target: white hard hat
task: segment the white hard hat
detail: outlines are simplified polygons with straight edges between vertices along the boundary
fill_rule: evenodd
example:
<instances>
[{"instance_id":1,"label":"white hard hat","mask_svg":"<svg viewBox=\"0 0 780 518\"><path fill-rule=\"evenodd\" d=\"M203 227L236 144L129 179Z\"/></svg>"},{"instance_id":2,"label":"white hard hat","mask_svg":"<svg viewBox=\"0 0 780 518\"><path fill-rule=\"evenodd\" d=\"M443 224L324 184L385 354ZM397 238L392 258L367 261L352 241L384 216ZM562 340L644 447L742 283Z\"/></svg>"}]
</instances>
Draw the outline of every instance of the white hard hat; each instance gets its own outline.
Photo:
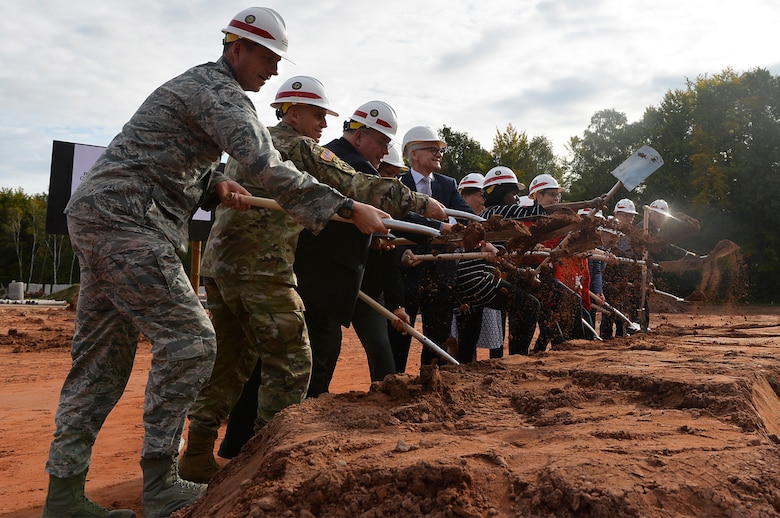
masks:
<instances>
[{"instance_id":1,"label":"white hard hat","mask_svg":"<svg viewBox=\"0 0 780 518\"><path fill-rule=\"evenodd\" d=\"M429 126L415 126L406 132L403 138L402 147L403 154L408 154L408 146L413 143L424 142L433 142L438 143L440 147L446 146L446 142L440 139L434 131Z\"/></svg>"},{"instance_id":2,"label":"white hard hat","mask_svg":"<svg viewBox=\"0 0 780 518\"><path fill-rule=\"evenodd\" d=\"M459 191L465 188L483 189L485 178L481 173L476 172L472 172L464 176L461 180L458 185L458 189Z\"/></svg>"},{"instance_id":3,"label":"white hard hat","mask_svg":"<svg viewBox=\"0 0 780 518\"><path fill-rule=\"evenodd\" d=\"M395 144L391 143L388 147L388 153L382 158L382 162L389 164L389 165L401 168L405 170L408 168L404 162L398 149Z\"/></svg>"},{"instance_id":4,"label":"white hard hat","mask_svg":"<svg viewBox=\"0 0 780 518\"><path fill-rule=\"evenodd\" d=\"M650 204L650 208L657 212L667 215L669 214L669 208L668 204L665 200L661 199L657 199Z\"/></svg>"},{"instance_id":5,"label":"white hard hat","mask_svg":"<svg viewBox=\"0 0 780 518\"><path fill-rule=\"evenodd\" d=\"M295 76L286 80L280 87L276 94L275 101L271 103L271 107L279 109L285 103L313 105L324 108L329 115L337 116L339 114L329 108L329 101L322 83L316 78L309 76Z\"/></svg>"},{"instance_id":6,"label":"white hard hat","mask_svg":"<svg viewBox=\"0 0 780 518\"><path fill-rule=\"evenodd\" d=\"M398 125L397 117L393 108L388 104L382 101L374 100L360 105L354 112L350 118L350 120L345 122L344 129L357 129L364 125L378 131L391 139L395 138Z\"/></svg>"},{"instance_id":7,"label":"white hard hat","mask_svg":"<svg viewBox=\"0 0 780 518\"><path fill-rule=\"evenodd\" d=\"M613 212L622 212L635 215L639 213L636 211L635 204L629 199L622 199L616 204Z\"/></svg>"},{"instance_id":8,"label":"white hard hat","mask_svg":"<svg viewBox=\"0 0 780 518\"><path fill-rule=\"evenodd\" d=\"M535 197L535 193L540 190L553 189L558 189L558 192L562 192L566 190L560 186L555 178L548 174L540 174L533 179L529 187L529 195L532 199Z\"/></svg>"},{"instance_id":9,"label":"white hard hat","mask_svg":"<svg viewBox=\"0 0 780 518\"><path fill-rule=\"evenodd\" d=\"M514 172L510 168L503 166L497 166L490 169L485 176L484 188L501 184L516 184L518 191L524 189L525 185L519 182Z\"/></svg>"},{"instance_id":10,"label":"white hard hat","mask_svg":"<svg viewBox=\"0 0 780 518\"><path fill-rule=\"evenodd\" d=\"M227 27L221 30L227 35L234 35L240 38L245 38L267 48L284 59L290 61L287 56L288 44L287 32L285 23L281 16L274 10L266 7L251 7L241 11L232 18ZM236 41L226 35L225 42Z\"/></svg>"}]
</instances>

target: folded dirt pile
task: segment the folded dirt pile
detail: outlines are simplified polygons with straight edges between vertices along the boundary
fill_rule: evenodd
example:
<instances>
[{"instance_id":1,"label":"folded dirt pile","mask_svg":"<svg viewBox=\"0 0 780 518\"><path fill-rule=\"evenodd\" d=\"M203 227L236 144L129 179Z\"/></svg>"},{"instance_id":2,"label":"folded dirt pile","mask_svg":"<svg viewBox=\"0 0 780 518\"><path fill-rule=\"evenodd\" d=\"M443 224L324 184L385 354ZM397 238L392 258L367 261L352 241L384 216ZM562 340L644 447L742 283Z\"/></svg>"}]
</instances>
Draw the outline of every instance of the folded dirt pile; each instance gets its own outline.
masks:
<instances>
[{"instance_id":1,"label":"folded dirt pile","mask_svg":"<svg viewBox=\"0 0 780 518\"><path fill-rule=\"evenodd\" d=\"M175 516L277 517L486 516L780 516L780 328L776 322L753 321L747 316L723 317L722 326L699 326L692 315L689 326L655 323L654 333L602 342L566 342L565 348L530 357L515 356L468 365L425 368L420 377L401 375L373 384L370 392L324 396L284 410L215 478L202 500Z\"/></svg>"}]
</instances>

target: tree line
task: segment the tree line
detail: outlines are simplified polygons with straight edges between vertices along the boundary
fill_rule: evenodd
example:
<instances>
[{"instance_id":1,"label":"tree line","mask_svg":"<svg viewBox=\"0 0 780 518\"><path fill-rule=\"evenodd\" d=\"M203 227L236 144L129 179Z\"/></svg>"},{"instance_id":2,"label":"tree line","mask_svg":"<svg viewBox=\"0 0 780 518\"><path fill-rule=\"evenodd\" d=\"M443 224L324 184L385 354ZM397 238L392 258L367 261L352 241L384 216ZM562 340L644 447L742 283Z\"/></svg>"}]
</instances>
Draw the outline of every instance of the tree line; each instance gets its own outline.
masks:
<instances>
[{"instance_id":1,"label":"tree line","mask_svg":"<svg viewBox=\"0 0 780 518\"><path fill-rule=\"evenodd\" d=\"M650 145L663 156L665 164L633 192L619 191L605 212L609 214L616 200L627 196L639 207L661 197L675 210L700 220L702 232L677 245L704 255L721 239L729 239L740 245L746 268L746 302L775 303L780 292L780 179L780 78L759 67L739 75L729 68L712 77L705 75L686 82L686 87L666 93L658 105L648 107L639 121L629 122L624 114L610 108L596 112L582 135L571 137L567 144L568 158L556 157L551 141L543 136L530 137L510 124L502 131L497 130L490 151L468 135L444 125L438 132L449 148L443 158L442 171L458 180L471 171L484 173L497 164L510 167L527 186L536 174L550 173L568 188L563 201L589 199L608 191L616 181L610 172L642 145ZM0 188L0 287L13 280L36 283L78 283L78 268L67 237L45 234L46 194L29 195L18 189Z\"/></svg>"}]
</instances>

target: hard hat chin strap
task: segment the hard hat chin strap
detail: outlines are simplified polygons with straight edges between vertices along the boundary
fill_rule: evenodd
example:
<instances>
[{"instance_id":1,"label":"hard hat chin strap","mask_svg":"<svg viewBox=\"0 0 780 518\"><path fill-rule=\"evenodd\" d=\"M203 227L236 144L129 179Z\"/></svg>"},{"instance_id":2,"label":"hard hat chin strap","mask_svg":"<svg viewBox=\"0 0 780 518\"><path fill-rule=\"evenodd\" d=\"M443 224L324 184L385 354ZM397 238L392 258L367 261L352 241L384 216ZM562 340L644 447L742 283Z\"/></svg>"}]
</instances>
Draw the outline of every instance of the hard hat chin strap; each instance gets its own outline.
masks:
<instances>
[{"instance_id":1,"label":"hard hat chin strap","mask_svg":"<svg viewBox=\"0 0 780 518\"><path fill-rule=\"evenodd\" d=\"M350 120L348 120L344 122L343 126L343 130L346 131L355 131L363 127L365 127L365 124L356 121Z\"/></svg>"}]
</instances>

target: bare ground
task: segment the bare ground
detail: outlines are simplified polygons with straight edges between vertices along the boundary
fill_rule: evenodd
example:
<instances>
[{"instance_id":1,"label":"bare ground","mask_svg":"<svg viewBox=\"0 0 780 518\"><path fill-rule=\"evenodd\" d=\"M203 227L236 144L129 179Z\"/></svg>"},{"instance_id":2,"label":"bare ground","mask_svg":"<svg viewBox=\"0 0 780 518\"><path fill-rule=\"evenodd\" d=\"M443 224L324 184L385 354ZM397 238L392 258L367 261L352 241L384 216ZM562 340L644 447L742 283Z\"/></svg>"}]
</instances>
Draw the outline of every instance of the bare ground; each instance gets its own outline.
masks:
<instances>
[{"instance_id":1,"label":"bare ground","mask_svg":"<svg viewBox=\"0 0 780 518\"><path fill-rule=\"evenodd\" d=\"M177 516L188 516L471 516L780 516L780 307L688 306L684 313L653 313L650 333L602 342L574 341L541 355L480 361L472 365L417 369L370 386L363 349L348 330L331 394L284 410L215 478L205 496ZM0 307L0 468L0 516L39 516L46 489L45 463L60 386L68 369L73 314L65 309ZM141 510L140 446L143 390L149 360L148 345L142 342L129 388L99 436L87 485L88 494L103 505Z\"/></svg>"}]
</instances>

